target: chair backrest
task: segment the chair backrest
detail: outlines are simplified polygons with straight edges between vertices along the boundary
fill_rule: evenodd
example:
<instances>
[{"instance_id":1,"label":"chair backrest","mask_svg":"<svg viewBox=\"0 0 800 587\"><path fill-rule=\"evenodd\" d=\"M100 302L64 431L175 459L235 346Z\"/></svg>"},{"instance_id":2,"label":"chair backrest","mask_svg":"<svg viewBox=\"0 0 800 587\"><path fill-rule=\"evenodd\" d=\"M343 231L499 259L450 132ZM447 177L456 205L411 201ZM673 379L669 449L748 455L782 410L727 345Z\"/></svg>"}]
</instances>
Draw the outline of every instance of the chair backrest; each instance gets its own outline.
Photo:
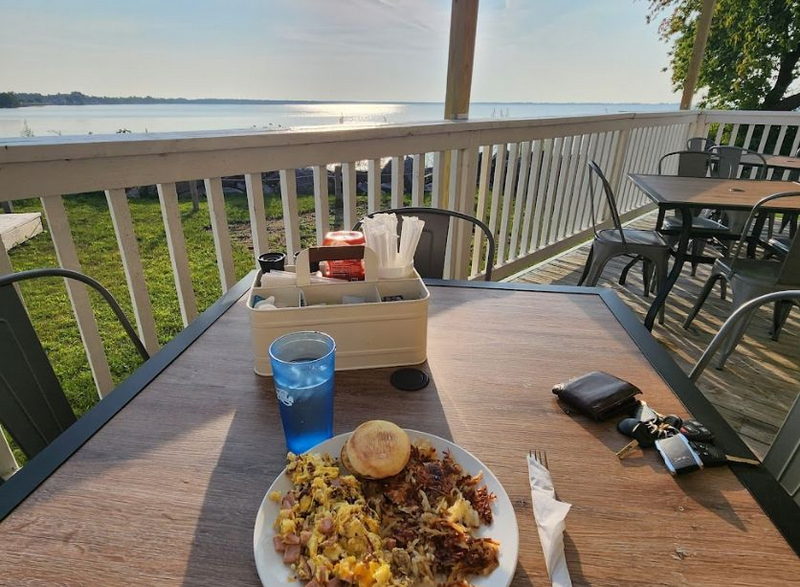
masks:
<instances>
[{"instance_id":1,"label":"chair backrest","mask_svg":"<svg viewBox=\"0 0 800 587\"><path fill-rule=\"evenodd\" d=\"M591 173L594 173L600 180L603 190L604 198L609 210L613 224L615 230L619 232L622 244L626 243L625 237L616 203L614 194L611 186L600 167L593 159L587 163L590 170L590 179L589 183L590 193L590 209L593 231L597 237L597 215L595 205L594 182L591 177Z\"/></svg>"},{"instance_id":2,"label":"chair backrest","mask_svg":"<svg viewBox=\"0 0 800 587\"><path fill-rule=\"evenodd\" d=\"M496 244L492 232L486 224L473 216L450 210L438 208L414 207L381 210L367 215L371 217L382 213L394 213L400 218L399 229L402 234L402 216L413 216L423 220L425 224L415 253L414 262L415 268L421 277L440 278L444 276L445 254L451 220L465 221L470 223L482 231L488 242L487 257L487 263L484 275L485 281L490 281L495 257ZM354 230L360 230L361 222L355 225Z\"/></svg>"},{"instance_id":3,"label":"chair backrest","mask_svg":"<svg viewBox=\"0 0 800 587\"><path fill-rule=\"evenodd\" d=\"M734 270L740 254L751 238L750 231L755 220L762 212L763 207L768 203L775 200L787 198L800 198L800 191L774 193L758 201L750 212L745 223L739 238L732 250L732 266ZM784 286L791 286L800 285L800 238L794 238L791 242L787 252L781 262L781 266L776 284Z\"/></svg>"},{"instance_id":4,"label":"chair backrest","mask_svg":"<svg viewBox=\"0 0 800 587\"><path fill-rule=\"evenodd\" d=\"M763 461L763 465L776 479L799 506L800 504L800 396L795 400L777 434Z\"/></svg>"},{"instance_id":5,"label":"chair backrest","mask_svg":"<svg viewBox=\"0 0 800 587\"><path fill-rule=\"evenodd\" d=\"M15 282L46 276L59 276L77 280L89 285L98 291L109 304L141 356L146 360L149 356L143 344L116 301L107 290L91 278L74 271L63 269L40 269L0 275L0 422L24 453L31 458L43 449L76 420L75 416L14 287Z\"/></svg>"},{"instance_id":6,"label":"chair backrest","mask_svg":"<svg viewBox=\"0 0 800 587\"><path fill-rule=\"evenodd\" d=\"M697 150L673 151L666 154L661 157L658 163L658 174L663 175L663 164L668 158L677 157L677 176L686 177L707 177L710 168L712 157L709 152Z\"/></svg>"},{"instance_id":7,"label":"chair backrest","mask_svg":"<svg viewBox=\"0 0 800 587\"><path fill-rule=\"evenodd\" d=\"M686 148L691 151L705 151L716 145L712 140L706 137L692 137L687 139Z\"/></svg>"},{"instance_id":8,"label":"chair backrest","mask_svg":"<svg viewBox=\"0 0 800 587\"><path fill-rule=\"evenodd\" d=\"M713 146L708 149L708 152L715 156L713 171L714 175L721 178L739 178L739 166L757 166L756 179L764 179L766 175L766 161L763 155L757 152L734 146Z\"/></svg>"},{"instance_id":9,"label":"chair backrest","mask_svg":"<svg viewBox=\"0 0 800 587\"><path fill-rule=\"evenodd\" d=\"M800 505L800 396L795 401L763 461L763 465L782 486L798 505ZM800 302L800 289L796 289L770 293L751 300L739 307L725 322L709 344L688 376L693 382L698 379L722 344L738 326L741 321L746 319L761 306L768 303L786 301Z\"/></svg>"}]
</instances>

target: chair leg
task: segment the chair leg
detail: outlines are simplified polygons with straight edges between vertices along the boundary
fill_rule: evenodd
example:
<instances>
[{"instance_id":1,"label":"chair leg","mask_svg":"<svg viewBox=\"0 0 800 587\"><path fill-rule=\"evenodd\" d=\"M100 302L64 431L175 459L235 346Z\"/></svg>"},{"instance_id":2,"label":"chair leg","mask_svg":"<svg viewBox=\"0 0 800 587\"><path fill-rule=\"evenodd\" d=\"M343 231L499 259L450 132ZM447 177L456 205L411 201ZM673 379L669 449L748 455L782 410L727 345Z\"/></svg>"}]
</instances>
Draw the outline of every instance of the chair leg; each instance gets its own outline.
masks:
<instances>
[{"instance_id":1,"label":"chair leg","mask_svg":"<svg viewBox=\"0 0 800 587\"><path fill-rule=\"evenodd\" d=\"M657 287L660 289L667 282L668 274L669 256L667 255L662 258L655 261L656 268L656 277ZM665 321L665 316L666 300L660 307L658 320L660 325L664 325Z\"/></svg>"},{"instance_id":2,"label":"chair leg","mask_svg":"<svg viewBox=\"0 0 800 587\"><path fill-rule=\"evenodd\" d=\"M696 301L694 306L684 321L683 328L688 329L712 290L716 282L723 277L721 274L712 274L707 280Z\"/></svg>"},{"instance_id":3,"label":"chair leg","mask_svg":"<svg viewBox=\"0 0 800 587\"><path fill-rule=\"evenodd\" d=\"M649 297L650 292L655 289L653 282L653 266L652 262L648 259L643 259L643 267L642 271L643 275L644 297Z\"/></svg>"},{"instance_id":4,"label":"chair leg","mask_svg":"<svg viewBox=\"0 0 800 587\"><path fill-rule=\"evenodd\" d=\"M638 261L642 260L642 256L636 255L623 269L621 273L618 281L619 285L625 285L628 273L633 266L635 266Z\"/></svg>"},{"instance_id":5,"label":"chair leg","mask_svg":"<svg viewBox=\"0 0 800 587\"><path fill-rule=\"evenodd\" d=\"M702 256L706 248L707 240L698 238L692 240L691 246L693 259L691 263L691 275L692 277L696 276L696 271L699 263L695 258Z\"/></svg>"},{"instance_id":6,"label":"chair leg","mask_svg":"<svg viewBox=\"0 0 800 587\"><path fill-rule=\"evenodd\" d=\"M716 369L720 370L724 369L726 361L738 345L743 337L756 311L755 307L745 316L740 319L738 323L729 334L722 344L717 357ZM751 299L758 297L759 293L750 291L741 292L739 288L732 288L733 294L733 303L732 312L734 311Z\"/></svg>"},{"instance_id":7,"label":"chair leg","mask_svg":"<svg viewBox=\"0 0 800 587\"><path fill-rule=\"evenodd\" d=\"M594 244L592 244L581 276L578 282L577 286L582 286L585 281L592 263L594 255Z\"/></svg>"},{"instance_id":8,"label":"chair leg","mask_svg":"<svg viewBox=\"0 0 800 587\"><path fill-rule=\"evenodd\" d=\"M606 265L611 257L599 254L595 254L584 281L583 280L583 285L590 286L596 286L601 276Z\"/></svg>"},{"instance_id":9,"label":"chair leg","mask_svg":"<svg viewBox=\"0 0 800 587\"><path fill-rule=\"evenodd\" d=\"M792 303L789 301L780 301L775 304L773 312L773 323L771 335L771 339L778 342L780 333L792 309Z\"/></svg>"}]
</instances>

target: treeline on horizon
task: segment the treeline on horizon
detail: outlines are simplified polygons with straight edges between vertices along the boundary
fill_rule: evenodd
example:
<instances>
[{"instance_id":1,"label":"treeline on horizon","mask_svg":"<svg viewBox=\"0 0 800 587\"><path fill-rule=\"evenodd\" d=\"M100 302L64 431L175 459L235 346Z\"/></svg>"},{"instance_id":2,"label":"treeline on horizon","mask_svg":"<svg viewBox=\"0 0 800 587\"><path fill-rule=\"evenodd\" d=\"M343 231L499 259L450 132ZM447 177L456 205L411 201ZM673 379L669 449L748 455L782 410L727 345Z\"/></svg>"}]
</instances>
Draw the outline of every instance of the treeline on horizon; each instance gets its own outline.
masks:
<instances>
[{"instance_id":1,"label":"treeline on horizon","mask_svg":"<svg viewBox=\"0 0 800 587\"><path fill-rule=\"evenodd\" d=\"M30 106L59 105L89 105L112 104L174 104L178 103L211 104L301 104L317 103L320 101L308 100L286 100L203 98L199 99L177 98L162 98L147 96L143 97L135 96L122 97L92 96L76 91L65 93L50 94L15 92L0 92L0 108L12 108ZM338 101L325 101L325 103L335 103Z\"/></svg>"}]
</instances>

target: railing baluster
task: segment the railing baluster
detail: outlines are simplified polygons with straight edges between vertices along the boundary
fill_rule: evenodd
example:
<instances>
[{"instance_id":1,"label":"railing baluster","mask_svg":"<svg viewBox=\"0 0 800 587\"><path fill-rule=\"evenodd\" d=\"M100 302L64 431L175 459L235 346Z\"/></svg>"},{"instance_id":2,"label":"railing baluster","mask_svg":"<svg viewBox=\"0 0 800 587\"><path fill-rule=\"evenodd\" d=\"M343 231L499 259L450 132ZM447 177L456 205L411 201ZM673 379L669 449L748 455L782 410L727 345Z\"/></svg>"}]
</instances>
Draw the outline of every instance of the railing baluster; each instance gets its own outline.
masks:
<instances>
[{"instance_id":1,"label":"railing baluster","mask_svg":"<svg viewBox=\"0 0 800 587\"><path fill-rule=\"evenodd\" d=\"M113 389L113 382L102 341L100 337L97 324L85 284L64 278L67 290L97 389L101 398ZM41 197L44 211L59 265L63 268L77 271L81 270L62 196Z\"/></svg>"},{"instance_id":2,"label":"railing baluster","mask_svg":"<svg viewBox=\"0 0 800 587\"><path fill-rule=\"evenodd\" d=\"M541 149L541 140L534 140L532 144L528 178L525 196L525 210L523 224L523 230L519 246L519 256L526 254L530 251L530 240L532 229L534 207L536 198L536 190L541 169L540 164L542 150Z\"/></svg>"},{"instance_id":3,"label":"railing baluster","mask_svg":"<svg viewBox=\"0 0 800 587\"><path fill-rule=\"evenodd\" d=\"M444 185L445 161L445 155L443 151L434 152L432 185L431 200L431 206L435 208L441 207L442 197L442 190Z\"/></svg>"},{"instance_id":4,"label":"railing baluster","mask_svg":"<svg viewBox=\"0 0 800 587\"><path fill-rule=\"evenodd\" d=\"M313 166L314 199L315 205L315 226L317 243L322 243L324 239L325 234L330 231L329 194L328 177L327 166L323 165Z\"/></svg>"},{"instance_id":5,"label":"railing baluster","mask_svg":"<svg viewBox=\"0 0 800 587\"><path fill-rule=\"evenodd\" d=\"M392 208L400 208L404 206L404 183L405 157L395 157L397 156L391 158L391 204Z\"/></svg>"},{"instance_id":6,"label":"railing baluster","mask_svg":"<svg viewBox=\"0 0 800 587\"><path fill-rule=\"evenodd\" d=\"M204 180L217 262L223 294L236 284L236 278L234 266L232 249L227 221L224 196L221 178L208 178Z\"/></svg>"},{"instance_id":7,"label":"railing baluster","mask_svg":"<svg viewBox=\"0 0 800 587\"><path fill-rule=\"evenodd\" d=\"M140 338L150 354L155 354L159 348L155 322L136 237L127 200L125 189L112 189L105 192L121 258Z\"/></svg>"},{"instance_id":8,"label":"railing baluster","mask_svg":"<svg viewBox=\"0 0 800 587\"><path fill-rule=\"evenodd\" d=\"M458 190L454 192L453 207L456 211L471 215L475 214L476 198L476 186L478 177L477 148L468 148L457 151L459 165L455 166L459 180L455 183ZM462 221L451 221L451 230L453 244L455 265L453 275L454 279L466 279L470 272L468 266L470 246L473 227Z\"/></svg>"},{"instance_id":9,"label":"railing baluster","mask_svg":"<svg viewBox=\"0 0 800 587\"><path fill-rule=\"evenodd\" d=\"M367 200L368 206L368 213L372 213L382 209L381 194L381 159L371 159L367 161L368 167L368 196Z\"/></svg>"},{"instance_id":10,"label":"railing baluster","mask_svg":"<svg viewBox=\"0 0 800 587\"><path fill-rule=\"evenodd\" d=\"M357 201L356 180L356 168L354 162L342 163L342 181L343 203L343 221L345 230L351 230L357 220L356 199Z\"/></svg>"},{"instance_id":11,"label":"railing baluster","mask_svg":"<svg viewBox=\"0 0 800 587\"><path fill-rule=\"evenodd\" d=\"M561 239L571 234L570 226L573 220L572 216L575 198L574 187L576 176L577 158L577 154L580 148L581 135L577 135L572 137L570 148L565 154L567 158L567 169L565 177L563 208L557 234L557 239Z\"/></svg>"},{"instance_id":12,"label":"railing baluster","mask_svg":"<svg viewBox=\"0 0 800 587\"><path fill-rule=\"evenodd\" d=\"M763 129L760 141L757 150L759 153L763 153L769 135L771 131L772 125L766 124L768 125L763 125Z\"/></svg>"},{"instance_id":13,"label":"railing baluster","mask_svg":"<svg viewBox=\"0 0 800 587\"><path fill-rule=\"evenodd\" d=\"M500 228L497 246L497 257L500 262L506 262L506 251L508 244L508 226L511 209L512 196L515 186L515 181L517 174L517 159L519 148L519 144L515 142L510 144L509 153L509 157L506 168L506 174L500 222Z\"/></svg>"},{"instance_id":14,"label":"railing baluster","mask_svg":"<svg viewBox=\"0 0 800 587\"><path fill-rule=\"evenodd\" d=\"M591 225L590 203L592 196L592 188L591 183L593 180L592 174L588 168L588 161L596 160L600 138L599 133L592 133L589 138L586 161L587 165L584 169L584 176L581 189L582 197L582 204L579 227L582 231Z\"/></svg>"},{"instance_id":15,"label":"railing baluster","mask_svg":"<svg viewBox=\"0 0 800 587\"><path fill-rule=\"evenodd\" d=\"M542 153L539 173L536 184L536 191L534 195L535 203L530 245L529 250L534 251L539 249L542 245L542 237L547 217L549 213L546 207L548 181L549 177L552 157L554 139L549 138L542 141Z\"/></svg>"},{"instance_id":16,"label":"railing baluster","mask_svg":"<svg viewBox=\"0 0 800 587\"><path fill-rule=\"evenodd\" d=\"M291 259L302 249L299 232L299 221L297 197L296 169L283 169L279 170L282 208L285 236L287 258Z\"/></svg>"},{"instance_id":17,"label":"railing baluster","mask_svg":"<svg viewBox=\"0 0 800 587\"><path fill-rule=\"evenodd\" d=\"M559 160L557 180L555 185L553 209L549 240L551 242L556 242L558 238L558 234L561 230L561 224L565 216L563 213L564 199L564 195L566 180L566 174L568 170L569 154L571 152L573 137L569 136L563 138L561 150L558 155Z\"/></svg>"},{"instance_id":18,"label":"railing baluster","mask_svg":"<svg viewBox=\"0 0 800 587\"><path fill-rule=\"evenodd\" d=\"M245 186L247 195L249 216L251 225L251 234L253 242L253 248L254 256L257 261L259 255L268 252L269 245L267 239L266 218L264 200L263 181L261 173L249 173L245 175Z\"/></svg>"},{"instance_id":19,"label":"railing baluster","mask_svg":"<svg viewBox=\"0 0 800 587\"><path fill-rule=\"evenodd\" d=\"M731 131L727 145L730 146L734 146L737 137L739 132L740 124L734 123Z\"/></svg>"},{"instance_id":20,"label":"railing baluster","mask_svg":"<svg viewBox=\"0 0 800 587\"><path fill-rule=\"evenodd\" d=\"M20 468L3 433L3 430L0 426L0 478L7 480Z\"/></svg>"},{"instance_id":21,"label":"railing baluster","mask_svg":"<svg viewBox=\"0 0 800 587\"><path fill-rule=\"evenodd\" d=\"M491 170L492 150L492 145L481 147L481 158L479 175L478 196L476 208L474 214L480 221L485 221L486 204L487 200L489 184L489 178ZM483 232L479 227L475 227L473 234L473 245L472 249L471 274L473 276L481 272L481 263L483 256L483 245L484 237ZM415 203L412 195L412 205L420 205ZM415 172L417 170L415 158ZM416 186L416 175L414 183Z\"/></svg>"},{"instance_id":22,"label":"railing baluster","mask_svg":"<svg viewBox=\"0 0 800 587\"><path fill-rule=\"evenodd\" d=\"M512 221L511 238L508 253L508 260L512 260L518 256L518 247L520 228L520 224L523 220L522 215L524 200L527 184L531 155L531 143L527 141L522 143L520 151L519 163L518 180L514 204L514 212Z\"/></svg>"},{"instance_id":23,"label":"railing baluster","mask_svg":"<svg viewBox=\"0 0 800 587\"><path fill-rule=\"evenodd\" d=\"M555 211L554 207L555 197L555 191L558 181L561 154L563 142L563 137L556 137L553 141L550 156L548 178L546 186L546 193L543 212L543 224L541 238L541 246L549 245L551 230L553 223Z\"/></svg>"},{"instance_id":24,"label":"railing baluster","mask_svg":"<svg viewBox=\"0 0 800 587\"><path fill-rule=\"evenodd\" d=\"M725 128L725 123L719 123L718 125L717 132L715 136L714 141L717 145L721 144L721 139L723 134L724 126Z\"/></svg>"},{"instance_id":25,"label":"railing baluster","mask_svg":"<svg viewBox=\"0 0 800 587\"><path fill-rule=\"evenodd\" d=\"M576 157L576 165L574 189L573 188L574 195L570 207L570 215L571 219L568 231L570 235L580 231L581 213L582 206L584 199L584 185L588 169L586 162L590 136L587 134L582 135L578 151Z\"/></svg>"},{"instance_id":26,"label":"railing baluster","mask_svg":"<svg viewBox=\"0 0 800 587\"><path fill-rule=\"evenodd\" d=\"M424 199L425 171L425 153L419 153L412 156L412 184L411 203L412 207L419 207L423 205Z\"/></svg>"},{"instance_id":27,"label":"railing baluster","mask_svg":"<svg viewBox=\"0 0 800 587\"><path fill-rule=\"evenodd\" d=\"M495 162L491 193L492 197L491 201L490 214L488 225L493 235L497 237L498 216L499 214L501 197L504 190L504 183L507 155L507 145L504 143L496 146ZM487 259L487 265L490 261L495 267L500 261L500 257L496 256L494 260Z\"/></svg>"},{"instance_id":28,"label":"railing baluster","mask_svg":"<svg viewBox=\"0 0 800 587\"><path fill-rule=\"evenodd\" d=\"M165 227L167 245L169 251L183 325L187 326L198 314L190 272L176 189L174 183L164 183L157 186L163 220Z\"/></svg>"}]
</instances>

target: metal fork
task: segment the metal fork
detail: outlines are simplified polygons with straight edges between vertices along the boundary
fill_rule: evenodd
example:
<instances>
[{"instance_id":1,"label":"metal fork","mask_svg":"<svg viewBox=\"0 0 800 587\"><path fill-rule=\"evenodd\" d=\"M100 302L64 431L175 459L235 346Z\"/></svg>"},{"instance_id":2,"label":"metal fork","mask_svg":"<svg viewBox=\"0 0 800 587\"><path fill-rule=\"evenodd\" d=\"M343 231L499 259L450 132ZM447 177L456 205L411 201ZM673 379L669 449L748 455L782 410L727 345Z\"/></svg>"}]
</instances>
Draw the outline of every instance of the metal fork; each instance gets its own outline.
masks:
<instances>
[{"instance_id":1,"label":"metal fork","mask_svg":"<svg viewBox=\"0 0 800 587\"><path fill-rule=\"evenodd\" d=\"M529 455L532 457L547 470L550 471L546 450L534 449L529 451ZM554 486L554 496L556 500L558 500L558 496L557 492Z\"/></svg>"}]
</instances>

